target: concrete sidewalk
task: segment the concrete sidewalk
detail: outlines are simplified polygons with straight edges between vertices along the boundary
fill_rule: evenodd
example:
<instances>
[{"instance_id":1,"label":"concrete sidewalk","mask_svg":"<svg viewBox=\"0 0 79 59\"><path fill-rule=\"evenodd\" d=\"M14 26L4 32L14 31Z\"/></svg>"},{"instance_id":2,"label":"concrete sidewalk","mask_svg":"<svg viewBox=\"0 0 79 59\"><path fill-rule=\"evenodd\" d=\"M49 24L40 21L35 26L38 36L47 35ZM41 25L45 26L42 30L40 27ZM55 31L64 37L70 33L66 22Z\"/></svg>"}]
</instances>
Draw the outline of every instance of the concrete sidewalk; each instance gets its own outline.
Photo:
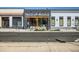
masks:
<instances>
[{"instance_id":1,"label":"concrete sidewalk","mask_svg":"<svg viewBox=\"0 0 79 59\"><path fill-rule=\"evenodd\" d=\"M79 31L78 31L71 29L65 30L67 29L60 29L60 31L50 31L52 30L44 31L36 31L28 29L19 29L7 28L0 28L0 32L79 32Z\"/></svg>"},{"instance_id":2,"label":"concrete sidewalk","mask_svg":"<svg viewBox=\"0 0 79 59\"><path fill-rule=\"evenodd\" d=\"M79 43L71 42L64 43L54 42L0 42L0 52L79 52Z\"/></svg>"}]
</instances>

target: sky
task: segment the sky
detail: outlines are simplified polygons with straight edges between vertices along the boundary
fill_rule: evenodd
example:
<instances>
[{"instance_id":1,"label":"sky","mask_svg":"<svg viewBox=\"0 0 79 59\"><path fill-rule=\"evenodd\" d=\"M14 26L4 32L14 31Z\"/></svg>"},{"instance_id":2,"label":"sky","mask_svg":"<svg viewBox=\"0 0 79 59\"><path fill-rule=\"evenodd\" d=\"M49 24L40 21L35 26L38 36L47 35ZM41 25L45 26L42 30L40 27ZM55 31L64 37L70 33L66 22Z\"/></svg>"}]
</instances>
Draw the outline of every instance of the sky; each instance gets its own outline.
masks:
<instances>
[{"instance_id":1,"label":"sky","mask_svg":"<svg viewBox=\"0 0 79 59\"><path fill-rule=\"evenodd\" d=\"M77 0L0 0L0 7L79 7L79 1Z\"/></svg>"}]
</instances>

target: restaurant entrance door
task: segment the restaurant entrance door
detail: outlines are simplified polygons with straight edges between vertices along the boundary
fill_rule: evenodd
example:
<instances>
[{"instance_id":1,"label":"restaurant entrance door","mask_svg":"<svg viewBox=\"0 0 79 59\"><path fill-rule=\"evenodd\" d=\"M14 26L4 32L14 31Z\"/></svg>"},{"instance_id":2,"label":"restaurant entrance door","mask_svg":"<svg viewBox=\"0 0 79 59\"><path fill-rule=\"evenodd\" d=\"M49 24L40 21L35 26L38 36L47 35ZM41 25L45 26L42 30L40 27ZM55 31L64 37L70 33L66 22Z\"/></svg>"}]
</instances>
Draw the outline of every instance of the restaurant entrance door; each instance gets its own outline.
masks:
<instances>
[{"instance_id":1,"label":"restaurant entrance door","mask_svg":"<svg viewBox=\"0 0 79 59\"><path fill-rule=\"evenodd\" d=\"M29 17L31 18L27 18L27 24L29 28L32 27L33 27L37 29L42 28L46 28L47 31L48 27L48 18L40 17L31 17L33 18Z\"/></svg>"}]
</instances>

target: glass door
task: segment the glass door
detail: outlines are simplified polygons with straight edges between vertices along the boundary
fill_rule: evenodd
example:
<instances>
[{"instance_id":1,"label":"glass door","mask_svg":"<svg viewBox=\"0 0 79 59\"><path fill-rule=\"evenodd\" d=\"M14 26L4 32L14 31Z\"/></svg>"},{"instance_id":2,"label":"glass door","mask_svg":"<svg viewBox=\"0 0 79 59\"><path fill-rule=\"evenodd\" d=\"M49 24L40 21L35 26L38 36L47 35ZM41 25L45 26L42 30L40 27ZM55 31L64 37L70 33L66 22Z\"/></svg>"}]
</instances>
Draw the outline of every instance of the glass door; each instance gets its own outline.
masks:
<instances>
[{"instance_id":1,"label":"glass door","mask_svg":"<svg viewBox=\"0 0 79 59\"><path fill-rule=\"evenodd\" d=\"M9 17L2 17L2 27L5 28L9 28Z\"/></svg>"}]
</instances>

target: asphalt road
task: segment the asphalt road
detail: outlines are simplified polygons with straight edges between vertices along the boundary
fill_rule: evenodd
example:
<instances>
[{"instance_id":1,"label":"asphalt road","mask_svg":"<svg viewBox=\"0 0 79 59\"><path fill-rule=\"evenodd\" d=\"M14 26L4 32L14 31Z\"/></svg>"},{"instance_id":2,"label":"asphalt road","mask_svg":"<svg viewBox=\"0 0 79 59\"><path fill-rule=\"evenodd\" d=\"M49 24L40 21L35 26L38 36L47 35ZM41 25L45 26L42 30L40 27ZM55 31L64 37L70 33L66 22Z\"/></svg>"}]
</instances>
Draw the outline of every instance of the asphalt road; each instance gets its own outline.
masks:
<instances>
[{"instance_id":1,"label":"asphalt road","mask_svg":"<svg viewBox=\"0 0 79 59\"><path fill-rule=\"evenodd\" d=\"M79 32L0 32L0 41L3 42L53 42L57 40L55 39L59 39L63 41L71 42L77 39L78 37L79 39Z\"/></svg>"}]
</instances>

